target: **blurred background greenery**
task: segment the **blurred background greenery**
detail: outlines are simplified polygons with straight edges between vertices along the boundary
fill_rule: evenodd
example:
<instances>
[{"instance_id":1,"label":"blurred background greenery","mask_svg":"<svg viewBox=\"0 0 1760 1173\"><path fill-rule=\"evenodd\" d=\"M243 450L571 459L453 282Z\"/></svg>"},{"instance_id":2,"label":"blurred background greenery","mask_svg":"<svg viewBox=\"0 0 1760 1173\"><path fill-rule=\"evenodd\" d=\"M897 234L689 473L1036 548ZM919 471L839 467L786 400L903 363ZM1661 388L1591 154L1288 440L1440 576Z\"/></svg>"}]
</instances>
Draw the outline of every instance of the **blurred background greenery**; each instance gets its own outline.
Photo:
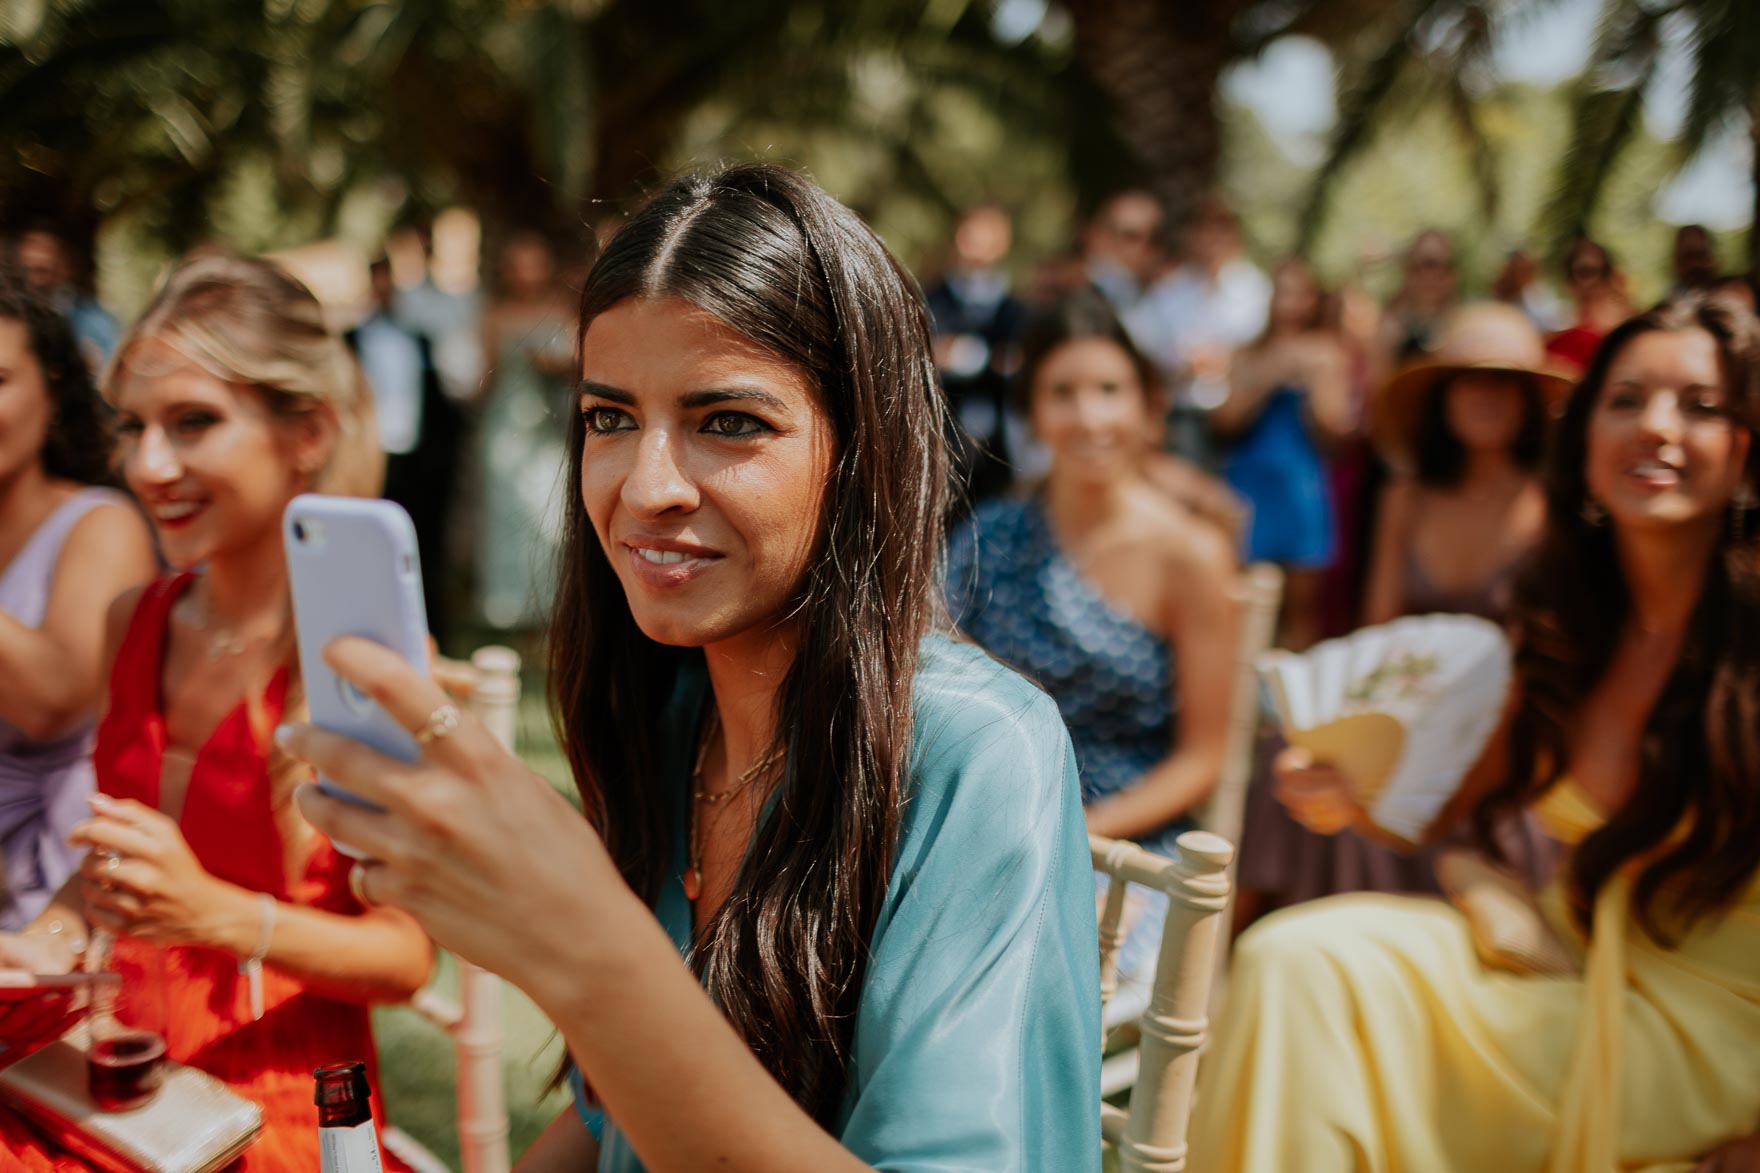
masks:
<instances>
[{"instance_id":1,"label":"blurred background greenery","mask_svg":"<svg viewBox=\"0 0 1760 1173\"><path fill-rule=\"evenodd\" d=\"M1124 183L1147 183L1178 217L1203 191L1219 184L1242 212L1254 250L1264 259L1301 246L1330 278L1365 275L1419 227L1438 225L1458 236L1469 281L1485 281L1504 251L1518 243L1552 255L1582 230L1614 242L1641 295L1661 290L1669 230L1656 217L1656 193L1700 148L1746 148L1760 94L1760 6L1746 0L748 0L156 0L10 0L0 7L0 137L12 162L0 176L0 224L51 218L96 260L103 295L125 313L138 307L162 261L209 238L260 251L336 236L372 251L393 227L425 223L449 205L476 209L488 235L516 225L584 236L665 176L690 163L754 156L799 164L868 216L908 262L931 268L958 208L993 199L1016 212L1024 259L1068 245L1075 217ZM1295 41L1321 50L1337 76L1337 117L1307 144L1267 130L1260 108L1232 97L1228 79ZM1561 50L1581 71L1549 85L1510 79L1498 70L1499 45L1552 35L1549 10L1596 8L1594 43ZM1682 91L1679 124L1660 136L1645 115L1645 92L1667 82ZM1723 242L1727 256L1752 246L1735 230Z\"/></svg>"}]
</instances>

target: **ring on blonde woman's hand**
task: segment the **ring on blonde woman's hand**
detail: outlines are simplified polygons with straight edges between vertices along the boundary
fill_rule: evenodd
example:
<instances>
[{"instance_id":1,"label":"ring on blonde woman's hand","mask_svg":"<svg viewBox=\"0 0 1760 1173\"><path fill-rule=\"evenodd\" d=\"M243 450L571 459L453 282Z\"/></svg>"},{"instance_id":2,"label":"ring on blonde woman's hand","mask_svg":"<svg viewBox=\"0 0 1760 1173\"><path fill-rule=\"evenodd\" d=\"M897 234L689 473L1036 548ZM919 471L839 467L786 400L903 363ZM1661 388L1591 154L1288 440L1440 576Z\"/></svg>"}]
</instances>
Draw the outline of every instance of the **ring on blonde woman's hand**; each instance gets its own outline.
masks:
<instances>
[{"instance_id":1,"label":"ring on blonde woman's hand","mask_svg":"<svg viewBox=\"0 0 1760 1173\"><path fill-rule=\"evenodd\" d=\"M445 703L433 710L423 727L415 735L418 743L425 744L448 737L459 727L460 713L457 707L450 703Z\"/></svg>"},{"instance_id":2,"label":"ring on blonde woman's hand","mask_svg":"<svg viewBox=\"0 0 1760 1173\"><path fill-rule=\"evenodd\" d=\"M365 907L373 907L375 902L370 899L366 889L366 879L369 864L362 862L357 862L352 865L348 874L348 885L351 892L359 904Z\"/></svg>"}]
</instances>

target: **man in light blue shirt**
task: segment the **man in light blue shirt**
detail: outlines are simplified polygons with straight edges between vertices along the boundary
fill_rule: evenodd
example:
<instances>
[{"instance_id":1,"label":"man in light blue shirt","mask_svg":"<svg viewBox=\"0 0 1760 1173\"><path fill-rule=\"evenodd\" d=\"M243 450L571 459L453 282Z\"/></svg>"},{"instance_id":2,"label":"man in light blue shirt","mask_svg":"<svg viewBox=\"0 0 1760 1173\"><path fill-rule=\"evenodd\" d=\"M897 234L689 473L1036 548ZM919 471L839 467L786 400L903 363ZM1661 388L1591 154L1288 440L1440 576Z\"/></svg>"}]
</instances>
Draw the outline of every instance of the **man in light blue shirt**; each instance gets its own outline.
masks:
<instances>
[{"instance_id":1,"label":"man in light blue shirt","mask_svg":"<svg viewBox=\"0 0 1760 1173\"><path fill-rule=\"evenodd\" d=\"M389 262L381 256L369 268L375 308L345 338L358 357L373 393L380 445L387 458L384 496L403 506L413 521L424 569L424 593L430 624L444 626L446 601L439 588L446 580L446 544L458 462L459 434L463 424L458 408L444 392L429 336L393 317L395 293Z\"/></svg>"},{"instance_id":2,"label":"man in light blue shirt","mask_svg":"<svg viewBox=\"0 0 1760 1173\"><path fill-rule=\"evenodd\" d=\"M80 290L73 283L73 267L66 242L51 229L38 227L22 233L17 245L17 261L27 281L49 299L68 322L87 366L95 378L100 376L120 337L115 318L93 298Z\"/></svg>"}]
</instances>

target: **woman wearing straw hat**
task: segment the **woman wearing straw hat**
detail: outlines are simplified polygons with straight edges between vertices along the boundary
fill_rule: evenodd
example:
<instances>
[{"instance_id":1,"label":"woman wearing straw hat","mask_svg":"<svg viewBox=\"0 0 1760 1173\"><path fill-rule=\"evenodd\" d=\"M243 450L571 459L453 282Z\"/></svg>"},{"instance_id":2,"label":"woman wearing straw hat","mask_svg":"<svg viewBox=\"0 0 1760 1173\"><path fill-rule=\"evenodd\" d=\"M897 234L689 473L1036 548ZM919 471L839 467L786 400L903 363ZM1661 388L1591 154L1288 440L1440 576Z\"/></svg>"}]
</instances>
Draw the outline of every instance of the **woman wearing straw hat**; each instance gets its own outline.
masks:
<instances>
[{"instance_id":1,"label":"woman wearing straw hat","mask_svg":"<svg viewBox=\"0 0 1760 1173\"><path fill-rule=\"evenodd\" d=\"M1397 476L1382 494L1363 619L1378 624L1408 613L1467 612L1501 621L1514 569L1540 535L1546 507L1536 473L1552 408L1569 392L1570 382L1545 371L1542 338L1523 313L1510 306L1488 303L1465 306L1444 321L1432 359L1406 368L1373 396L1369 412L1371 436ZM1268 778L1260 778L1250 793L1241 860L1238 923L1287 905L1348 891L1436 892L1435 849L1406 854L1348 831L1327 837L1303 829L1273 800ZM1542 880L1555 852L1525 819L1515 819L1499 835L1506 852L1536 883Z\"/></svg>"},{"instance_id":2,"label":"woman wearing straw hat","mask_svg":"<svg viewBox=\"0 0 1760 1173\"><path fill-rule=\"evenodd\" d=\"M1501 618L1512 570L1539 535L1545 507L1536 473L1552 408L1568 393L1570 381L1547 370L1542 338L1525 315L1509 306L1487 302L1462 308L1446 320L1433 359L1406 368L1370 401L1370 428L1375 444L1398 476L1383 492L1363 609L1364 623L1383 623L1404 614L1457 611Z\"/></svg>"}]
</instances>

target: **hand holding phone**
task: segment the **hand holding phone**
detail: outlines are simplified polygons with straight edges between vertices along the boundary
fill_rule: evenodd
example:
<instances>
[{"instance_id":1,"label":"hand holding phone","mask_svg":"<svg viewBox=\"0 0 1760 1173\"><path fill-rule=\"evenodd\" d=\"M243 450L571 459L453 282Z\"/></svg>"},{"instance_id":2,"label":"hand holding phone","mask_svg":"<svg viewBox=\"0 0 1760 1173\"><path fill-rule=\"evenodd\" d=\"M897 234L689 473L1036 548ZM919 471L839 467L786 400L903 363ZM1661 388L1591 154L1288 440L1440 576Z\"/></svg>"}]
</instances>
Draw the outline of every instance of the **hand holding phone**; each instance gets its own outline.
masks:
<instances>
[{"instance_id":1,"label":"hand holding phone","mask_svg":"<svg viewBox=\"0 0 1760 1173\"><path fill-rule=\"evenodd\" d=\"M412 762L420 757L416 739L373 700L335 673L323 659L324 647L342 636L359 636L388 647L414 666L426 669L429 644L415 531L407 513L393 502L308 494L293 498L285 511L283 525L302 678L313 725L351 738L397 760ZM324 791L355 802L363 801L320 776Z\"/></svg>"}]
</instances>

